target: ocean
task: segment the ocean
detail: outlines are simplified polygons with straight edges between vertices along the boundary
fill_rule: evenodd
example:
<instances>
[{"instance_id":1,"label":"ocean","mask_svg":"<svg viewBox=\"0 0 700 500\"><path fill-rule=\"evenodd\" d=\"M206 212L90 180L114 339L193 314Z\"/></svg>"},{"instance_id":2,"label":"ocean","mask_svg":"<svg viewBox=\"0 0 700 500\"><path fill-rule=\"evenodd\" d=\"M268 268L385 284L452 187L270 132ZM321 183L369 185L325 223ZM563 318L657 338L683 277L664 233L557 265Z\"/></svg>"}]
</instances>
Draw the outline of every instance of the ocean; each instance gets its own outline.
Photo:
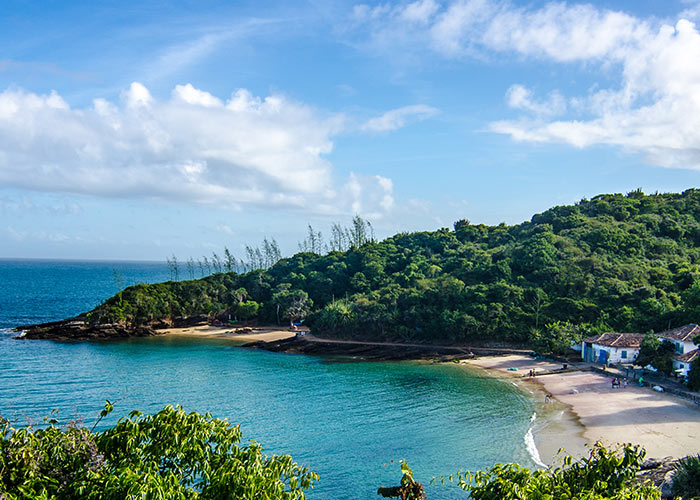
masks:
<instances>
[{"instance_id":1,"label":"ocean","mask_svg":"<svg viewBox=\"0 0 700 500\"><path fill-rule=\"evenodd\" d=\"M79 419L91 426L106 399L115 403L115 411L100 425L107 426L134 409L153 413L167 404L180 404L188 411L207 412L241 425L244 443L252 439L262 444L266 454L288 454L322 476L314 489L307 494L310 499L375 499L377 487L397 485L400 478L399 460L407 460L418 480L428 483L436 476L453 474L459 470L485 468L497 462L514 461L534 467L531 430L534 400L509 383L457 365L407 362L375 363L248 350L222 339L154 338L95 343L13 340L9 329L18 325L62 319L90 310L127 284L169 280L165 263L42 261L0 260L0 414L19 425L38 423L54 409L63 420ZM428 498L435 500L467 497L460 489L427 483Z\"/></svg>"}]
</instances>

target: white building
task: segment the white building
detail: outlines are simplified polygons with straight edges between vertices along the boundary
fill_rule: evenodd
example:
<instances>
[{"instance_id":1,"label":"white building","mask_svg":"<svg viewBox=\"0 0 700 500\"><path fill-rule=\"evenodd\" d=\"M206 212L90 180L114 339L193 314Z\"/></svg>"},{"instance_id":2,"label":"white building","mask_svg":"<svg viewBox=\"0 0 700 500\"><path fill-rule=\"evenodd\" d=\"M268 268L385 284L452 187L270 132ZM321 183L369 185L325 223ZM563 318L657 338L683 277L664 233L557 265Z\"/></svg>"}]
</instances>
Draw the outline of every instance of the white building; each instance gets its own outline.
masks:
<instances>
[{"instance_id":1,"label":"white building","mask_svg":"<svg viewBox=\"0 0 700 500\"><path fill-rule=\"evenodd\" d=\"M639 353L641 342L644 337L644 334L632 333L605 333L597 336L584 339L582 343L582 359L589 362L595 362L603 364L608 364L631 363L635 361Z\"/></svg>"},{"instance_id":2,"label":"white building","mask_svg":"<svg viewBox=\"0 0 700 500\"><path fill-rule=\"evenodd\" d=\"M692 362L700 357L700 350L696 348L696 349L683 354L677 354L673 359L673 369L679 376L683 377L687 377L690 370L691 364Z\"/></svg>"},{"instance_id":3,"label":"white building","mask_svg":"<svg viewBox=\"0 0 700 500\"><path fill-rule=\"evenodd\" d=\"M700 327L696 324L689 324L684 326L658 333L657 336L662 340L668 341L674 344L676 354L681 355L688 353L696 349L696 346L693 342L693 338L698 335L700 335Z\"/></svg>"}]
</instances>

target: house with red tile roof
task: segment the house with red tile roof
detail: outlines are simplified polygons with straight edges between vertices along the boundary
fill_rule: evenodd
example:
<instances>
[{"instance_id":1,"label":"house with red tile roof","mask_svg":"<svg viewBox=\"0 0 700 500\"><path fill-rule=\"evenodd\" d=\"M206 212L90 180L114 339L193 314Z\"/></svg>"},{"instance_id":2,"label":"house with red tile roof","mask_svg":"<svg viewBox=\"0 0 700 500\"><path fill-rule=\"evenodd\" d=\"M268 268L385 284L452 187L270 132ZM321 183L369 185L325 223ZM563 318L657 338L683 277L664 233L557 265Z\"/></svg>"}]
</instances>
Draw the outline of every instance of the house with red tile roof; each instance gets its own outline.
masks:
<instances>
[{"instance_id":1,"label":"house with red tile roof","mask_svg":"<svg viewBox=\"0 0 700 500\"><path fill-rule=\"evenodd\" d=\"M631 363L635 361L638 355L644 334L634 333L618 333L610 332L584 339L582 343L582 357L585 361L606 364Z\"/></svg>"},{"instance_id":2,"label":"house with red tile roof","mask_svg":"<svg viewBox=\"0 0 700 500\"><path fill-rule=\"evenodd\" d=\"M684 326L657 333L659 338L673 343L677 354L684 354L694 350L698 347L693 343L693 338L700 335L700 327L696 324L689 324Z\"/></svg>"},{"instance_id":3,"label":"house with red tile roof","mask_svg":"<svg viewBox=\"0 0 700 500\"><path fill-rule=\"evenodd\" d=\"M691 365L696 359L700 359L700 350L697 348L693 350L683 354L676 354L673 358L673 366L674 370L678 375L686 378L690 369Z\"/></svg>"}]
</instances>

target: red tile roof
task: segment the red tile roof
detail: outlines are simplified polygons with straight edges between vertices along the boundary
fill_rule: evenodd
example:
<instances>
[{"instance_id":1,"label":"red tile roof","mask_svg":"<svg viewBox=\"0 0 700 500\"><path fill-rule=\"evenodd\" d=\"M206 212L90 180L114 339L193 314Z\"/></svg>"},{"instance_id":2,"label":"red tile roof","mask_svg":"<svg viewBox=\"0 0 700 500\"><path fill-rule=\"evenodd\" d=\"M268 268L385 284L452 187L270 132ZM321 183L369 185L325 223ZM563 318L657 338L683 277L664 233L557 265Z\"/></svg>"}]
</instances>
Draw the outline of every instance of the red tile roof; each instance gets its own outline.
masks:
<instances>
[{"instance_id":1,"label":"red tile roof","mask_svg":"<svg viewBox=\"0 0 700 500\"><path fill-rule=\"evenodd\" d=\"M674 360L675 359L679 361L687 363L692 363L696 358L697 360L700 356L700 351L699 349L695 349L681 355L674 356Z\"/></svg>"},{"instance_id":2,"label":"red tile roof","mask_svg":"<svg viewBox=\"0 0 700 500\"><path fill-rule=\"evenodd\" d=\"M700 327L696 324L689 324L684 326L677 328L661 332L657 334L659 337L678 341L691 342L696 335L700 334Z\"/></svg>"},{"instance_id":3,"label":"red tile roof","mask_svg":"<svg viewBox=\"0 0 700 500\"><path fill-rule=\"evenodd\" d=\"M645 336L644 334L632 333L617 333L611 332L609 333L604 333L597 336L584 339L584 342L589 343L593 343L609 347L635 348L639 348L642 340Z\"/></svg>"}]
</instances>

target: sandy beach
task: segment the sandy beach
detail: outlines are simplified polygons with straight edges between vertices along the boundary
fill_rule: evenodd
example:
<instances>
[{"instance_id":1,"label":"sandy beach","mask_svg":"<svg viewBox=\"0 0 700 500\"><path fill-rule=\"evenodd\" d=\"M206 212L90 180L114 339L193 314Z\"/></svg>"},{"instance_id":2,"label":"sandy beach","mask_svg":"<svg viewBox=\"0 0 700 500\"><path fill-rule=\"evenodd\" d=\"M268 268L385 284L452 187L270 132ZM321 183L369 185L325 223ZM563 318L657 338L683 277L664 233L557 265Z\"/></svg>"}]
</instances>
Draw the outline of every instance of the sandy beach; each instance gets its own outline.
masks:
<instances>
[{"instance_id":1,"label":"sandy beach","mask_svg":"<svg viewBox=\"0 0 700 500\"><path fill-rule=\"evenodd\" d=\"M229 338L233 340L244 342L250 342L261 341L270 342L289 338L295 336L297 332L282 328L272 327L247 327L237 328L229 326L220 327L214 326L203 325L183 328L169 328L162 331L164 335L173 336L184 336L206 338Z\"/></svg>"},{"instance_id":2,"label":"sandy beach","mask_svg":"<svg viewBox=\"0 0 700 500\"><path fill-rule=\"evenodd\" d=\"M586 370L544 374L562 368L562 364L537 360L521 355L485 357L467 361L467 364L485 369L502 377L511 377L513 382L532 393L536 402L538 415L545 417L536 421L534 428L535 442L545 463L551 463L558 448L563 447L567 453L579 456L586 452L585 445L601 441L609 445L624 442L640 444L647 450L647 457L661 458L669 456L680 457L700 452L700 406L681 398L630 385L625 388L611 388L611 377ZM534 378L522 378L533 368L540 374ZM543 402L545 392L550 393L554 399L547 403ZM511 366L519 370L510 371Z\"/></svg>"}]
</instances>

